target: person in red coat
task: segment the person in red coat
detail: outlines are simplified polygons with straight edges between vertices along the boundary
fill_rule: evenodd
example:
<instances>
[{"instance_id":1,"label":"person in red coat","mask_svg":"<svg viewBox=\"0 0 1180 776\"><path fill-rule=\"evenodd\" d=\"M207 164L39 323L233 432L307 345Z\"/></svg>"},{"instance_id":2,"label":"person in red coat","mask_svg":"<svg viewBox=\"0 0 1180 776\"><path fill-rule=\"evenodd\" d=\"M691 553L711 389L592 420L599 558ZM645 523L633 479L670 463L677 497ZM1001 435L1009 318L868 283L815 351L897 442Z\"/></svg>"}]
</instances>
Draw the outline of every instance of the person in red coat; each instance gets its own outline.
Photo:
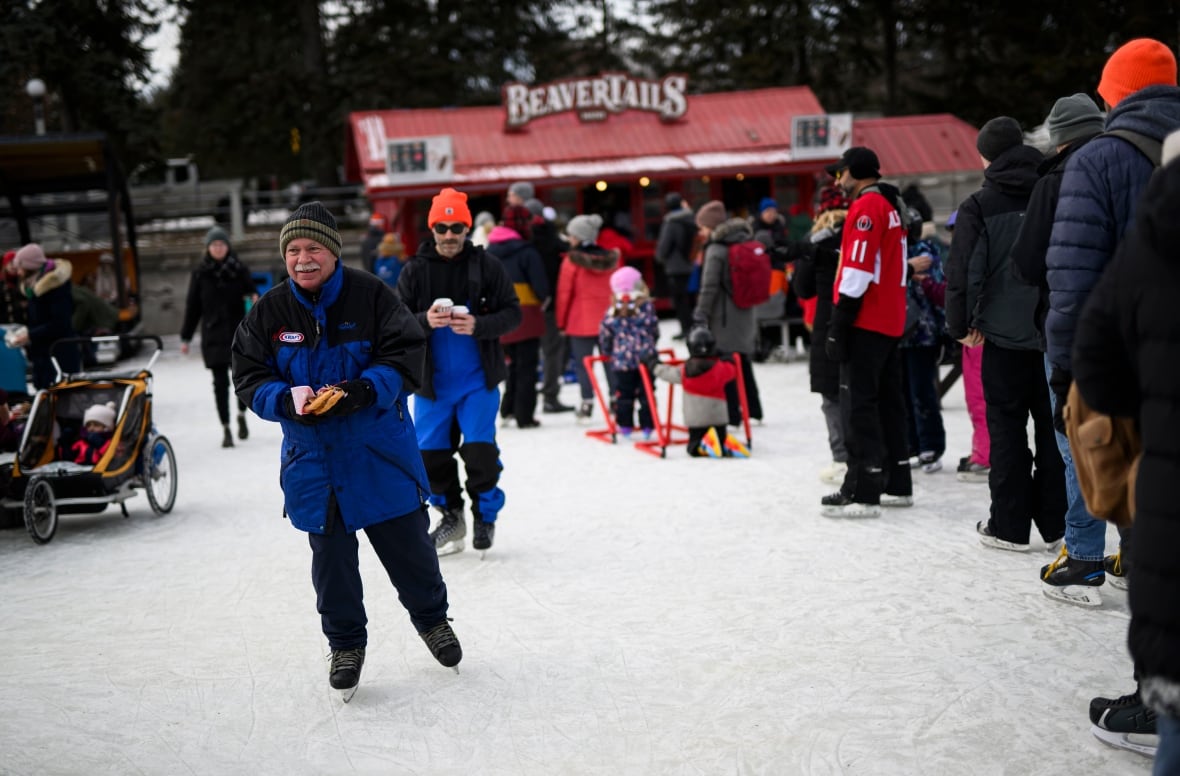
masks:
<instances>
[{"instance_id":1,"label":"person in red coat","mask_svg":"<svg viewBox=\"0 0 1180 776\"><path fill-rule=\"evenodd\" d=\"M571 219L566 229L566 239L570 247L563 260L558 280L557 307L557 324L568 338L581 394L581 402L575 415L583 423L590 417L593 406L593 390L589 375L584 366L584 358L593 354L598 343L599 327L605 312L611 306L612 296L610 278L613 271L620 266L621 259L619 251L602 248L596 241L603 223L600 215L580 215ZM613 381L609 368L606 375L613 389Z\"/></svg>"}]
</instances>

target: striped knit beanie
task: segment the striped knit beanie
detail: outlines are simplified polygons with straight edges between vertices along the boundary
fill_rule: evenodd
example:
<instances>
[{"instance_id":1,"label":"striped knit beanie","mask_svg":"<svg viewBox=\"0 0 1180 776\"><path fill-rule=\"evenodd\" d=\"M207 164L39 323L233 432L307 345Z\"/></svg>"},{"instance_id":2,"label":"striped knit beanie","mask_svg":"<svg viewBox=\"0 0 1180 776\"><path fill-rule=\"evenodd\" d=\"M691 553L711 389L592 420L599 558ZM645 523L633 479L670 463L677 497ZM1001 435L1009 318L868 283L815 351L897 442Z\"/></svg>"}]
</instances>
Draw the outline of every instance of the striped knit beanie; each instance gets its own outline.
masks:
<instances>
[{"instance_id":1,"label":"striped knit beanie","mask_svg":"<svg viewBox=\"0 0 1180 776\"><path fill-rule=\"evenodd\" d=\"M337 223L334 217L320 201L313 201L299 206L293 211L280 232L280 254L285 256L286 248L291 241L298 238L309 238L319 243L331 252L333 256L339 258L341 253L341 237L337 229Z\"/></svg>"}]
</instances>

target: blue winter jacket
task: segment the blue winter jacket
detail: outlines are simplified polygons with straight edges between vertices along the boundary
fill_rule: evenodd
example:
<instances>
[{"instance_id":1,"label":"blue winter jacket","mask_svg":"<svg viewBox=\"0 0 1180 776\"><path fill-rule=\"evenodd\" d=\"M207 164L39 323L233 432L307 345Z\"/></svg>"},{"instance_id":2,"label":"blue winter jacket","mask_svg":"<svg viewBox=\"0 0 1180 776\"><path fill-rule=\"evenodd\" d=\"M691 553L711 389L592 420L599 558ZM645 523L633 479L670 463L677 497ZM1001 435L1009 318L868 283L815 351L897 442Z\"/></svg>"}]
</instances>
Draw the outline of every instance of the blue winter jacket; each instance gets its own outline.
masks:
<instances>
[{"instance_id":1,"label":"blue winter jacket","mask_svg":"<svg viewBox=\"0 0 1180 776\"><path fill-rule=\"evenodd\" d=\"M419 324L390 288L371 274L339 266L314 298L288 281L271 289L249 312L234 337L232 368L236 393L261 419L279 422L283 430L280 482L284 493L286 514L298 529L322 534L333 496L348 530L352 531L415 511L430 491L405 397L421 383L426 338ZM321 387L361 378L369 380L375 388L376 404L348 416L332 417L310 427L288 418L284 402L293 386Z\"/></svg>"},{"instance_id":2,"label":"blue winter jacket","mask_svg":"<svg viewBox=\"0 0 1180 776\"><path fill-rule=\"evenodd\" d=\"M1132 218L1136 201L1153 173L1153 163L1133 145L1118 137L1098 136L1071 156L1066 165L1046 259L1049 310L1045 323L1048 356L1055 369L1071 371L1070 355L1079 314L1089 294L1101 276ZM1108 115L1105 130L1128 129L1161 141L1169 132L1180 127L1180 87L1151 86L1125 97Z\"/></svg>"}]
</instances>

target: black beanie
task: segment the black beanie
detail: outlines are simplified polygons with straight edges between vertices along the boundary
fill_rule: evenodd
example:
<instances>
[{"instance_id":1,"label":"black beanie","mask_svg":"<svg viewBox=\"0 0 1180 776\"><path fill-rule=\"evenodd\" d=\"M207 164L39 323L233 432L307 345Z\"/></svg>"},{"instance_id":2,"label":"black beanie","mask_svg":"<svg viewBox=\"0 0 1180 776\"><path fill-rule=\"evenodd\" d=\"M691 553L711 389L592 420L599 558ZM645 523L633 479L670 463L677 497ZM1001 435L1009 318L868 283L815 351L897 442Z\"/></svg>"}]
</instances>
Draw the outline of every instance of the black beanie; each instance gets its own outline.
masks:
<instances>
[{"instance_id":1,"label":"black beanie","mask_svg":"<svg viewBox=\"0 0 1180 776\"><path fill-rule=\"evenodd\" d=\"M316 241L329 250L338 259L341 253L341 237L337 229L337 223L334 217L320 201L313 201L299 206L291 214L280 232L280 253L285 256L286 247L293 239L308 238Z\"/></svg>"},{"instance_id":2,"label":"black beanie","mask_svg":"<svg viewBox=\"0 0 1180 776\"><path fill-rule=\"evenodd\" d=\"M990 120L983 126L979 132L976 145L979 152L989 163L1006 151L1017 146L1023 145L1024 139L1019 123L1013 118L1006 116L1000 116Z\"/></svg>"}]
</instances>

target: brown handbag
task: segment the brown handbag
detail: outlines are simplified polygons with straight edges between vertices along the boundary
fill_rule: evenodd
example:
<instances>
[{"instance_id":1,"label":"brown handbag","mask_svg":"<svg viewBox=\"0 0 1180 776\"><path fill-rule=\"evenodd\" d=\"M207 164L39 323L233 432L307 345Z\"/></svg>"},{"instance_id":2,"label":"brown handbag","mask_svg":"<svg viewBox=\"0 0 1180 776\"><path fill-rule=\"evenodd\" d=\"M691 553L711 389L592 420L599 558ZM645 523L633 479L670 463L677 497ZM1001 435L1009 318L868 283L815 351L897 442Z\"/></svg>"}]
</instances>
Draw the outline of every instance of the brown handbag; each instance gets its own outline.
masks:
<instances>
[{"instance_id":1,"label":"brown handbag","mask_svg":"<svg viewBox=\"0 0 1180 776\"><path fill-rule=\"evenodd\" d=\"M1141 441L1133 419L1102 414L1094 410L1085 403L1075 383L1071 385L1063 413L1063 417L1080 489L1089 512L1097 518L1113 522L1121 527L1130 526L1135 511L1134 490L1141 453Z\"/></svg>"}]
</instances>

